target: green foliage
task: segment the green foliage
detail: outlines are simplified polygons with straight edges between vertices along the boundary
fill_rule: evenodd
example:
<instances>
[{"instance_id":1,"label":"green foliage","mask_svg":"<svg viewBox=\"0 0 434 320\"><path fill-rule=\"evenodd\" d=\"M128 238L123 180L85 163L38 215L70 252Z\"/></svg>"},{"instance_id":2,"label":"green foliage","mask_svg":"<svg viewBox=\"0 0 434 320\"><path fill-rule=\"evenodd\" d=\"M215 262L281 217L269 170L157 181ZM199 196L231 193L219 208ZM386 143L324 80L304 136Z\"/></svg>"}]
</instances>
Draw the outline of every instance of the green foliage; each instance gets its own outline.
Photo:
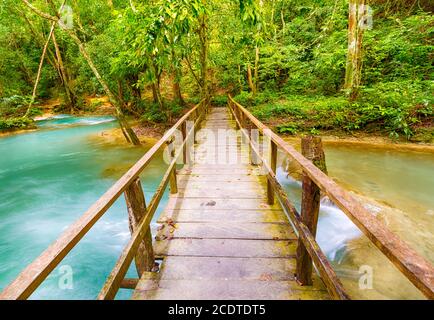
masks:
<instances>
[{"instance_id":1,"label":"green foliage","mask_svg":"<svg viewBox=\"0 0 434 320\"><path fill-rule=\"evenodd\" d=\"M298 130L299 130L299 126L298 124L293 122L290 122L283 125L278 125L277 128L278 133L294 135L297 134Z\"/></svg>"},{"instance_id":2,"label":"green foliage","mask_svg":"<svg viewBox=\"0 0 434 320\"><path fill-rule=\"evenodd\" d=\"M0 117L10 117L24 115L31 100L31 96L13 95L13 96L2 98L0 100ZM34 108L29 112L37 113L36 109Z\"/></svg>"},{"instance_id":3,"label":"green foliage","mask_svg":"<svg viewBox=\"0 0 434 320\"><path fill-rule=\"evenodd\" d=\"M431 82L424 81L420 82L401 82L381 84L371 88L364 89L361 95L363 98L351 103L344 97L300 96L289 96L284 98L265 92L254 97L250 94L243 92L234 98L239 102L251 108L254 115L262 120L274 122L278 121L283 123L276 126L277 132L282 133L295 134L308 131L312 134L319 134L320 130L327 131L341 131L352 132L361 130L388 134L392 138L404 137L410 139L418 132L420 127L433 125L432 121L434 117L432 104L433 100L429 93L433 90Z\"/></svg>"},{"instance_id":4,"label":"green foliage","mask_svg":"<svg viewBox=\"0 0 434 320\"><path fill-rule=\"evenodd\" d=\"M33 127L34 125L34 121L28 118L14 118L4 119L0 118L0 130L22 129L25 129L29 127Z\"/></svg>"},{"instance_id":5,"label":"green foliage","mask_svg":"<svg viewBox=\"0 0 434 320\"><path fill-rule=\"evenodd\" d=\"M158 104L151 104L144 113L141 117L141 120L145 122L156 123L163 123L168 121L168 117L166 113L162 110L160 109Z\"/></svg>"},{"instance_id":6,"label":"green foliage","mask_svg":"<svg viewBox=\"0 0 434 320\"><path fill-rule=\"evenodd\" d=\"M389 135L394 138L403 136L409 139L425 139L431 135L432 119L432 94L434 19L430 11L432 7L424 0L413 6L406 0L391 6L391 1L375 1L370 3L374 11L374 28L364 32L363 51L362 85L357 99L349 103L343 89L347 55L348 2L332 0L280 0L270 1L248 0L223 0L219 1L187 0L130 1L78 0L69 3L74 11L74 29L94 62L97 69L115 96L119 95L128 107L125 112L149 122L162 123L180 115L184 108L172 102L173 93L168 94L173 82L180 83L186 101L191 105L199 102L201 67L201 52L199 32L203 15L208 16L207 35L209 42L208 61L210 86L219 94L211 101L220 107L227 103L226 93L232 93L240 103L249 107L258 118L275 124L280 133L296 134L307 132L314 134L329 130L340 130L345 132L370 131ZM18 1L4 0L0 6L0 118L19 118L25 114L36 76L43 46L51 23L38 17ZM99 105L85 105L83 97L95 94L103 94L104 90L74 41L62 30L56 28L55 33L66 68L71 79L70 85L79 97L78 109L92 113ZM62 83L57 69L50 60L55 60L54 47L50 41L37 92L37 98L64 97ZM258 90L255 96L250 93L247 76L249 67ZM159 105L150 104L151 85L159 89ZM45 1L35 0L34 5L49 12ZM56 110L66 112L70 110L63 102ZM36 115L41 111L33 107L29 114Z\"/></svg>"},{"instance_id":7,"label":"green foliage","mask_svg":"<svg viewBox=\"0 0 434 320\"><path fill-rule=\"evenodd\" d=\"M217 95L219 96L214 96L211 103L216 106L222 107L227 105L227 103L228 99L226 95Z\"/></svg>"}]
</instances>

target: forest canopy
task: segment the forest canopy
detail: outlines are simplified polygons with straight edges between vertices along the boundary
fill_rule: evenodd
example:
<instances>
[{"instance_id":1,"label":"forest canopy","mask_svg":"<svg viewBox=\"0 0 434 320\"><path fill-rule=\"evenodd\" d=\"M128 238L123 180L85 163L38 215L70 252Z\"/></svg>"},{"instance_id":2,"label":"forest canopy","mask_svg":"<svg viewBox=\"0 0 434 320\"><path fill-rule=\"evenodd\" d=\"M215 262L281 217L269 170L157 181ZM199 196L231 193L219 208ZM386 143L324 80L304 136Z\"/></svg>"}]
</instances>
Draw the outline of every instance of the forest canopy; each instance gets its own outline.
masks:
<instances>
[{"instance_id":1,"label":"forest canopy","mask_svg":"<svg viewBox=\"0 0 434 320\"><path fill-rule=\"evenodd\" d=\"M432 143L434 137L432 97L433 89L433 34L434 30L433 5L430 0L269 0L157 0L151 1L91 0L47 0L25 1L2 0L0 6L0 129L31 127L33 117L41 113L42 106L50 99L56 100L55 112L79 113L96 111L97 105L89 102L88 97L105 96L110 100L121 123L129 131L128 118L140 119L143 124L171 123L187 108L203 98L212 99L213 104L225 104L228 93L253 111L254 115L271 125L280 133L291 134L333 132L351 133L361 131ZM127 135L134 143L134 134L127 131Z\"/></svg>"}]
</instances>

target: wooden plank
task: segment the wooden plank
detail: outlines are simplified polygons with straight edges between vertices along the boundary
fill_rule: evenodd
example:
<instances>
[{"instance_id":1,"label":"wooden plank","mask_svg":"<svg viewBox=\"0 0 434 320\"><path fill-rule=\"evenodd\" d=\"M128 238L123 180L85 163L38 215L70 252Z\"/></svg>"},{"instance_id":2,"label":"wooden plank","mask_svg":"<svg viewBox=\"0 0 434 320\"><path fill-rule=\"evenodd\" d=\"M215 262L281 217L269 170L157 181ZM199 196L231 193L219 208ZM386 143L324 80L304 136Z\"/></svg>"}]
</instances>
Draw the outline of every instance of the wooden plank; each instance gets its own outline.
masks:
<instances>
[{"instance_id":1,"label":"wooden plank","mask_svg":"<svg viewBox=\"0 0 434 320\"><path fill-rule=\"evenodd\" d=\"M226 239L173 239L167 240L155 241L154 249L156 256L202 256L225 257L244 257L267 258L282 257L291 258L295 257L296 241L286 240L248 240Z\"/></svg>"},{"instance_id":2,"label":"wooden plank","mask_svg":"<svg viewBox=\"0 0 434 320\"><path fill-rule=\"evenodd\" d=\"M266 199L265 192L260 190L248 189L249 188L243 189L231 189L227 190L215 189L206 189L194 188L190 187L186 189L182 189L178 190L177 197L181 197L186 199L189 198L201 198L199 199L208 198L215 198L238 199Z\"/></svg>"},{"instance_id":3,"label":"wooden plank","mask_svg":"<svg viewBox=\"0 0 434 320\"><path fill-rule=\"evenodd\" d=\"M218 171L212 169L202 168L197 168L197 170L194 166L192 169L183 169L178 172L179 175L187 174L198 175L222 175L220 174L228 175L232 174L237 175L260 175L259 168L254 168L254 167L243 170L236 170L229 168L231 167L225 168L223 168Z\"/></svg>"},{"instance_id":4,"label":"wooden plank","mask_svg":"<svg viewBox=\"0 0 434 320\"><path fill-rule=\"evenodd\" d=\"M214 181L210 185L210 181L196 180L189 180L183 179L178 182L178 189L180 190L188 188L191 189L205 189L212 193L217 190L226 190L230 191L241 190L252 190L258 193L261 192L265 192L265 188L257 179L248 181L236 181L236 183L229 183L226 181L220 182L222 181Z\"/></svg>"},{"instance_id":5,"label":"wooden plank","mask_svg":"<svg viewBox=\"0 0 434 320\"><path fill-rule=\"evenodd\" d=\"M184 183L187 181L191 182L204 183L210 182L215 183L227 182L228 185L232 185L232 183L249 183L253 182L261 185L266 182L265 176L241 175L232 174L210 175L203 175L183 174L178 173L178 183Z\"/></svg>"},{"instance_id":6,"label":"wooden plank","mask_svg":"<svg viewBox=\"0 0 434 320\"><path fill-rule=\"evenodd\" d=\"M178 223L173 227L167 224L163 224L159 227L161 228L157 236L158 238L169 237L178 238L223 239L246 239L269 240L297 240L297 237L289 223L285 224L255 223L244 223L235 225L229 221L217 221L219 222L205 223Z\"/></svg>"},{"instance_id":7,"label":"wooden plank","mask_svg":"<svg viewBox=\"0 0 434 320\"><path fill-rule=\"evenodd\" d=\"M222 280L226 279L243 280L257 280L282 281L284 280L289 281L294 280L294 275L296 263L295 259L281 258L239 258L217 257L202 257L180 256L171 256L165 258L160 269L160 280ZM320 281L317 285L321 285Z\"/></svg>"},{"instance_id":8,"label":"wooden plank","mask_svg":"<svg viewBox=\"0 0 434 320\"><path fill-rule=\"evenodd\" d=\"M200 299L207 300L288 300L316 299L315 300L329 299L328 293L324 290L316 290L312 288L307 289L297 285L294 281L262 281L234 280L207 280L204 284L204 280L165 280L155 281L149 280L140 282L136 290L133 295L133 299L146 300L151 299L162 300L171 299L194 300Z\"/></svg>"},{"instance_id":9,"label":"wooden plank","mask_svg":"<svg viewBox=\"0 0 434 320\"><path fill-rule=\"evenodd\" d=\"M267 223L284 223L288 221L286 216L279 210L262 210L258 209L248 210L185 210L174 210L166 209L162 214L158 220L159 223L166 222L168 218L176 223L179 222L206 222L229 221L235 224L240 223L250 222L254 223L260 221Z\"/></svg>"},{"instance_id":10,"label":"wooden plank","mask_svg":"<svg viewBox=\"0 0 434 320\"><path fill-rule=\"evenodd\" d=\"M183 209L208 210L223 210L258 209L278 209L280 208L277 204L273 205L268 205L267 202L259 199L237 199L215 198L198 199L192 198L188 198L184 199L173 196L169 199L166 209Z\"/></svg>"}]
</instances>

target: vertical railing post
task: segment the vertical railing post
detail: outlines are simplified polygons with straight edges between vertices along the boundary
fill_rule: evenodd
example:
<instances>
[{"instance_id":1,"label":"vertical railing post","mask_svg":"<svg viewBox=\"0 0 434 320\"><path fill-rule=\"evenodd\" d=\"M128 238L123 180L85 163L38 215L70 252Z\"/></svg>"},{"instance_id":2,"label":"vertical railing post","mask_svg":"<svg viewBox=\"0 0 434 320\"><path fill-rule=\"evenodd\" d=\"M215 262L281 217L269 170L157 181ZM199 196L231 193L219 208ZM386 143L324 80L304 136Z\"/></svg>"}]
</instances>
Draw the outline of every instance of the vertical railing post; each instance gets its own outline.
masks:
<instances>
[{"instance_id":1,"label":"vertical railing post","mask_svg":"<svg viewBox=\"0 0 434 320\"><path fill-rule=\"evenodd\" d=\"M259 153L259 129L254 127L254 128L250 130L250 133L251 143ZM250 163L253 165L258 165L259 163L259 159L260 155L255 152L251 146L250 151Z\"/></svg>"},{"instance_id":2,"label":"vertical railing post","mask_svg":"<svg viewBox=\"0 0 434 320\"><path fill-rule=\"evenodd\" d=\"M234 112L236 128L237 130L241 130L242 129L237 122L241 123L241 121L239 115L239 110L237 105L235 103L233 109ZM237 121L238 119L238 122Z\"/></svg>"},{"instance_id":3,"label":"vertical railing post","mask_svg":"<svg viewBox=\"0 0 434 320\"><path fill-rule=\"evenodd\" d=\"M271 139L270 138L269 148L268 153L269 151L269 158L270 168L274 174L276 173L277 161L277 146L275 142ZM270 181L267 178L267 194L268 204L273 205L275 199L274 194L274 190Z\"/></svg>"},{"instance_id":4,"label":"vertical railing post","mask_svg":"<svg viewBox=\"0 0 434 320\"><path fill-rule=\"evenodd\" d=\"M126 189L124 193L128 210L129 224L130 233L133 234L141 221L146 215L147 211L145 199L140 180L138 177L137 179L130 184ZM152 270L154 266L154 254L152 244L152 234L149 226L145 237L138 248L135 258L135 263L138 274L140 277L144 272L148 272Z\"/></svg>"},{"instance_id":5,"label":"vertical railing post","mask_svg":"<svg viewBox=\"0 0 434 320\"><path fill-rule=\"evenodd\" d=\"M170 174L169 182L170 184L170 193L173 194L174 194L178 193L177 181L176 170L176 165L175 165L172 170ZM171 160L173 160L175 156L175 151L174 142L175 144L173 137L171 137L173 138L167 141L168 149L169 156Z\"/></svg>"},{"instance_id":6,"label":"vertical railing post","mask_svg":"<svg viewBox=\"0 0 434 320\"><path fill-rule=\"evenodd\" d=\"M182 139L182 143L186 142L183 148L183 163L184 165L187 164L187 147L188 143L186 141L187 139L187 123L185 120L183 123L182 121L181 127Z\"/></svg>"},{"instance_id":7,"label":"vertical railing post","mask_svg":"<svg viewBox=\"0 0 434 320\"><path fill-rule=\"evenodd\" d=\"M306 225L314 237L316 236L317 227L320 205L320 189L311 179L307 174L303 173L302 182L301 222ZM302 138L302 154L314 164L323 171L327 173L325 162L325 157L322 145L321 138L317 137L310 136ZM302 285L312 285L312 260L301 240L299 238L297 250L297 262L296 273L297 281Z\"/></svg>"},{"instance_id":8,"label":"vertical railing post","mask_svg":"<svg viewBox=\"0 0 434 320\"><path fill-rule=\"evenodd\" d=\"M230 110L229 109L230 113L229 111L230 117L230 119L233 120L233 115L231 109L232 111L231 101L229 97L228 96L227 105Z\"/></svg>"}]
</instances>

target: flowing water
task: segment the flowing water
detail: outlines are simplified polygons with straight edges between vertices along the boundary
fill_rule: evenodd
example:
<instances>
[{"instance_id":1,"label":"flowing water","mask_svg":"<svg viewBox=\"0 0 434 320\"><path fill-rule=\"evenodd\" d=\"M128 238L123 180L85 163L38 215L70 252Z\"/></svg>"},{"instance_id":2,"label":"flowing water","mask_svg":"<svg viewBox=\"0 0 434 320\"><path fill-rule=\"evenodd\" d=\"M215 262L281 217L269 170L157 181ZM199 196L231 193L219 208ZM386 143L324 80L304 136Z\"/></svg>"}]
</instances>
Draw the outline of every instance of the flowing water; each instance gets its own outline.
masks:
<instances>
[{"instance_id":1,"label":"flowing water","mask_svg":"<svg viewBox=\"0 0 434 320\"><path fill-rule=\"evenodd\" d=\"M33 260L71 224L76 220L136 161L143 155L150 146L137 148L111 144L97 134L118 126L112 117L83 117L59 116L54 119L39 122L39 130L27 133L0 138L0 290L16 277L23 268ZM90 299L95 298L129 238L128 222L125 203L121 197L112 207L34 294L31 298L58 299ZM165 169L160 159L156 159L149 165L142 177L144 191L148 202L159 183ZM128 296L127 289L119 293L120 298ZM70 284L69 271L72 271L72 288Z\"/></svg>"},{"instance_id":2,"label":"flowing water","mask_svg":"<svg viewBox=\"0 0 434 320\"><path fill-rule=\"evenodd\" d=\"M399 151L385 147L381 148L348 144L324 144L329 175L348 190L354 190L355 195L370 212L377 217L390 229L430 262L434 263L434 152ZM418 299L424 297L388 260L337 207L326 198L322 200L318 229L317 240L333 265L352 298L399 299ZM299 209L301 198L301 183L294 177L294 165L281 154L279 159L278 179L285 187L290 197Z\"/></svg>"},{"instance_id":3,"label":"flowing water","mask_svg":"<svg viewBox=\"0 0 434 320\"><path fill-rule=\"evenodd\" d=\"M116 145L101 137L101 132L118 127L111 117L73 117L65 115L39 122L40 129L36 131L0 138L0 291L12 280L92 204L136 161L143 155L150 146L134 147ZM429 260L434 261L433 239L434 179L434 153L401 152L365 147L326 145L327 164L330 176L346 187L358 193L366 207L389 227ZM322 203L318 231L318 242L332 263L353 298L422 298L418 292L361 233L341 211L324 199ZM47 299L94 299L99 291L130 236L124 199L119 199L96 225L53 272L32 297ZM148 203L167 167L160 157L152 161L141 177L146 198ZM281 155L277 176L296 205L300 206L301 184L289 174L288 160ZM366 272L373 275L372 285L369 280L359 285L360 277ZM118 298L128 298L130 291L121 289ZM159 211L163 208L167 199L167 194L161 202ZM132 267L128 276L136 277Z\"/></svg>"}]
</instances>

